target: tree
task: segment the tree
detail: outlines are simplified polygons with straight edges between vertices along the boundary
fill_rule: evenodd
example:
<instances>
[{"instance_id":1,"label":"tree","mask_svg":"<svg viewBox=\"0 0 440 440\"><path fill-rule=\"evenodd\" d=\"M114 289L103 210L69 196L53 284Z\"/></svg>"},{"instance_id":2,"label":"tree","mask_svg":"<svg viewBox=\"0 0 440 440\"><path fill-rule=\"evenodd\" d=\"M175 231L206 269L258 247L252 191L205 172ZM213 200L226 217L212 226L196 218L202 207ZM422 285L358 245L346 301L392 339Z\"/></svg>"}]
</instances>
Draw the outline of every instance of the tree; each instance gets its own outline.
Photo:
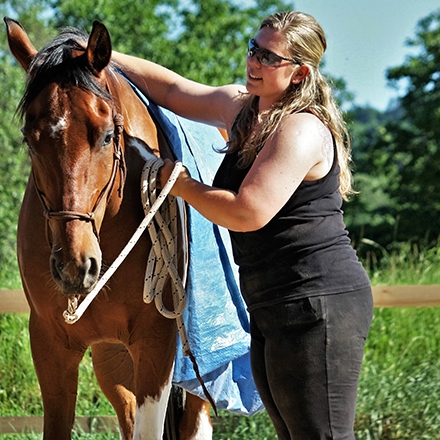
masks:
<instances>
[{"instance_id":1,"label":"tree","mask_svg":"<svg viewBox=\"0 0 440 440\"><path fill-rule=\"evenodd\" d=\"M0 129L0 262L1 269L5 275L5 284L11 282L14 277L6 278L6 273L15 271L16 265L16 248L15 243L17 219L26 180L29 170L29 165L27 161L27 150L21 146L21 140L17 135L20 126L17 121L10 119L15 110L14 106L20 98L20 78L23 83L21 72L17 72L17 67L12 65L3 59L0 63L0 82L2 86L2 97L0 103L0 118L2 122Z\"/></svg>"},{"instance_id":2,"label":"tree","mask_svg":"<svg viewBox=\"0 0 440 440\"><path fill-rule=\"evenodd\" d=\"M385 236L387 243L393 239L389 235L395 223L391 210L395 204L389 193L389 189L395 177L388 173L384 173L384 163L388 156L387 148L381 149L377 147L378 140L385 129L384 125L390 116L370 107L353 107L349 113L349 124L353 158L354 186L358 194L351 197L350 202L344 205L345 219L352 238L358 248L360 240L366 237L372 240L383 241Z\"/></svg>"},{"instance_id":3,"label":"tree","mask_svg":"<svg viewBox=\"0 0 440 440\"><path fill-rule=\"evenodd\" d=\"M249 6L239 2L223 0L194 0L190 2L180 2L176 0L142 0L134 2L130 0L105 0L97 1L75 0L55 0L50 3L55 13L51 22L56 27L69 25L90 30L93 20L97 19L104 23L110 31L114 48L120 51L152 60L194 80L213 85L242 81L245 73L245 56L247 48L247 40L257 31L257 27L262 18L275 11L290 9L290 5L282 0L269 1L257 0Z\"/></svg>"},{"instance_id":4,"label":"tree","mask_svg":"<svg viewBox=\"0 0 440 440\"><path fill-rule=\"evenodd\" d=\"M360 199L358 203L363 203L363 211L373 214L354 225L370 238L379 239L384 246L394 241L423 240L436 243L440 233L440 223L437 218L440 207L440 174L439 170L440 156L440 53L438 49L440 42L440 10L423 19L418 24L415 38L407 42L410 47L418 49L418 53L407 57L403 65L388 70L387 77L392 84L406 83L406 91L399 100L395 109L386 113L382 119L369 127L365 126L356 143L355 153L361 167L361 172L357 177L360 189L368 198ZM380 206L373 206L381 201ZM372 193L373 188L379 192Z\"/></svg>"},{"instance_id":5,"label":"tree","mask_svg":"<svg viewBox=\"0 0 440 440\"><path fill-rule=\"evenodd\" d=\"M29 169L26 149L22 148L20 134L20 123L14 117L15 108L20 99L24 81L24 71L12 62L12 57L2 50L3 54L0 58L0 119L2 123L0 127L0 273L0 280L4 287L11 287L11 283L16 282L17 277L11 274L17 273L16 254L16 237L18 213Z\"/></svg>"},{"instance_id":6,"label":"tree","mask_svg":"<svg viewBox=\"0 0 440 440\"><path fill-rule=\"evenodd\" d=\"M26 148L22 144L22 137L20 132L21 122L15 115L15 110L21 98L25 83L25 73L9 52L6 38L1 38L0 43L0 119L2 123L0 127L0 279L1 287L17 287L18 279L18 270L16 260L16 241L17 221L22 198L30 169L30 164ZM13 0L8 2L2 2L0 9L2 16L7 15L19 20L26 28L33 42L38 46L46 42L55 32L51 33L44 18L46 7L45 1Z\"/></svg>"},{"instance_id":7,"label":"tree","mask_svg":"<svg viewBox=\"0 0 440 440\"><path fill-rule=\"evenodd\" d=\"M388 78L393 83L404 81L408 84L407 92L401 99L401 105L404 112L403 118L397 123L391 122L387 126L390 138L390 153L389 166L399 167L400 177L398 187L393 189L391 194L399 203L400 228L406 236L416 234L420 236L429 232L433 239L440 235L440 223L437 218L440 207L440 174L439 170L440 156L440 54L438 49L440 45L440 10L419 21L416 37L409 41L409 45L420 50L419 55L408 57L404 65L388 70Z\"/></svg>"}]
</instances>

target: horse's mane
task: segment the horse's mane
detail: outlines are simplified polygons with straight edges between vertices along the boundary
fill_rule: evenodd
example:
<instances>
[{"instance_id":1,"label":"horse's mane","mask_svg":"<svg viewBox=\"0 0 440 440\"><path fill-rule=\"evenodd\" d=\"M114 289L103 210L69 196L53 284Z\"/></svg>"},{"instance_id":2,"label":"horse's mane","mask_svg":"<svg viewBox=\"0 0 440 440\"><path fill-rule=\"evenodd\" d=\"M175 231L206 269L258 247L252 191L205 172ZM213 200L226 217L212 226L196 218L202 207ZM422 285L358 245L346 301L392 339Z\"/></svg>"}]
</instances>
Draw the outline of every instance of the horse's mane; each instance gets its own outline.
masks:
<instances>
[{"instance_id":1,"label":"horse's mane","mask_svg":"<svg viewBox=\"0 0 440 440\"><path fill-rule=\"evenodd\" d=\"M61 31L59 35L39 51L32 61L28 73L28 77L25 91L16 111L22 118L30 104L47 85L52 83L56 83L61 87L72 85L95 94L100 97L107 100L112 100L111 95L100 87L95 77L82 56L73 57L72 52L85 52L85 49L78 41L88 42L88 35L84 32L78 29L71 27L66 27Z\"/></svg>"}]
</instances>

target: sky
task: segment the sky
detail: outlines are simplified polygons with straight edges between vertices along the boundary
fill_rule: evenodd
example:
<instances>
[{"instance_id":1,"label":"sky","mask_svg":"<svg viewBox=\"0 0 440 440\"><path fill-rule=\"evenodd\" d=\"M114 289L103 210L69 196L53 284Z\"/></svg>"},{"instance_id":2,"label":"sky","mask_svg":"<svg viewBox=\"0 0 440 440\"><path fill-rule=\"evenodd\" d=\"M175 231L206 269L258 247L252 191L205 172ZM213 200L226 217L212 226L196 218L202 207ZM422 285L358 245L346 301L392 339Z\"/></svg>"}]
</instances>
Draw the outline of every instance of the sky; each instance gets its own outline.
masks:
<instances>
[{"instance_id":1,"label":"sky","mask_svg":"<svg viewBox=\"0 0 440 440\"><path fill-rule=\"evenodd\" d=\"M355 104L363 106L369 105L381 111L386 110L390 99L398 97L398 92L387 85L385 73L388 68L402 65L407 55L415 53L404 43L410 38L415 37L417 23L432 12L440 9L440 0L293 0L294 9L312 15L324 30L327 40L327 49L324 56L325 66L323 71L337 78L341 77L346 81L347 89L355 95Z\"/></svg>"}]
</instances>

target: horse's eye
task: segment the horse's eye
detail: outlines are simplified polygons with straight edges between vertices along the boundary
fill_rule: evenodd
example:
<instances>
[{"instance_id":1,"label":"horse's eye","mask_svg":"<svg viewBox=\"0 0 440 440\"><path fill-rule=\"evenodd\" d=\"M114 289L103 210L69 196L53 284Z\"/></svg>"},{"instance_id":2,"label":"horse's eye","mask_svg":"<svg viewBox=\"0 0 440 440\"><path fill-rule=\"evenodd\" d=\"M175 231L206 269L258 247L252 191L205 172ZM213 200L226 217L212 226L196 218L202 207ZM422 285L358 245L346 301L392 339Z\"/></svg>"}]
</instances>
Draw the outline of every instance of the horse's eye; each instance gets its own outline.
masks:
<instances>
[{"instance_id":1,"label":"horse's eye","mask_svg":"<svg viewBox=\"0 0 440 440\"><path fill-rule=\"evenodd\" d=\"M23 126L20 131L21 131L22 135L23 133L22 143L27 145L30 151L31 149L32 151L32 146L31 146L27 137L25 134L25 129Z\"/></svg>"},{"instance_id":2,"label":"horse's eye","mask_svg":"<svg viewBox=\"0 0 440 440\"><path fill-rule=\"evenodd\" d=\"M33 149L29 142L27 137L23 137L22 142L24 144L26 144L29 150L33 150Z\"/></svg>"},{"instance_id":3,"label":"horse's eye","mask_svg":"<svg viewBox=\"0 0 440 440\"><path fill-rule=\"evenodd\" d=\"M112 141L114 137L114 132L109 132L105 137L102 145L105 146L109 145Z\"/></svg>"}]
</instances>

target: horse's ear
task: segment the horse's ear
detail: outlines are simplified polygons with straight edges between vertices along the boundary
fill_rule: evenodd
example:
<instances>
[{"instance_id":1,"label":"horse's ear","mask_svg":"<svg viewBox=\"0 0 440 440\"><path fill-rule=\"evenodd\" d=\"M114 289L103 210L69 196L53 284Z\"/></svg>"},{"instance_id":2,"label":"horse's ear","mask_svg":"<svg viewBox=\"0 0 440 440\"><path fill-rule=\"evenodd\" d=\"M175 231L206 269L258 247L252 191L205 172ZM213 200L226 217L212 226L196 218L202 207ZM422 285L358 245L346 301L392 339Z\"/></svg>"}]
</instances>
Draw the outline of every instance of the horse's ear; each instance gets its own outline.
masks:
<instances>
[{"instance_id":1,"label":"horse's ear","mask_svg":"<svg viewBox=\"0 0 440 440\"><path fill-rule=\"evenodd\" d=\"M12 54L20 63L24 70L28 71L31 61L38 52L31 42L26 32L19 22L7 17L4 17L7 30L8 43Z\"/></svg>"},{"instance_id":2,"label":"horse's ear","mask_svg":"<svg viewBox=\"0 0 440 440\"><path fill-rule=\"evenodd\" d=\"M92 31L89 38L86 54L89 66L95 75L97 75L109 64L111 57L112 49L110 35L105 25L98 21L94 21Z\"/></svg>"}]
</instances>

